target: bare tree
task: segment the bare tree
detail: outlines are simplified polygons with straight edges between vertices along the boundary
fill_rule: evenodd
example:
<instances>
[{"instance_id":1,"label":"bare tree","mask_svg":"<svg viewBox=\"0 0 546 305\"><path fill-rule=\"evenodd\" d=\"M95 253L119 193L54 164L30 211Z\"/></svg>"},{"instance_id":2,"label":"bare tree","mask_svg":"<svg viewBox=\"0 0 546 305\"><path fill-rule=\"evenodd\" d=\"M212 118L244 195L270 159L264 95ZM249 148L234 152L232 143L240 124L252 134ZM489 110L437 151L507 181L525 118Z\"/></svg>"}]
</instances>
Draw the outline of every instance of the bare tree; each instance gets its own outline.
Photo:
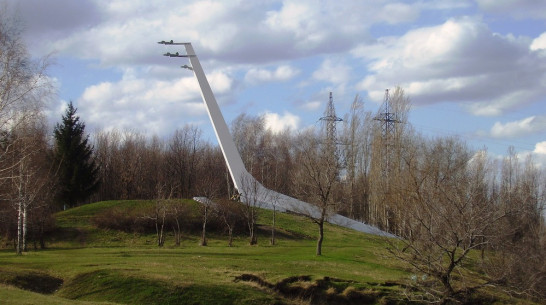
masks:
<instances>
[{"instance_id":1,"label":"bare tree","mask_svg":"<svg viewBox=\"0 0 546 305\"><path fill-rule=\"evenodd\" d=\"M369 203L369 182L371 155L371 147L373 131L371 112L364 112L364 104L360 96L356 95L349 112L345 117L342 138L344 146L343 152L344 156L346 173L345 178L345 194L347 194L347 205L344 212L351 218L360 220L369 221L368 209Z\"/></svg>"},{"instance_id":2,"label":"bare tree","mask_svg":"<svg viewBox=\"0 0 546 305\"><path fill-rule=\"evenodd\" d=\"M490 241L487 254L483 259L484 267L488 275L496 282L503 285L508 293L514 295L525 296L541 300L546 299L546 266L543 261L546 254L546 228L543 215L545 200L544 178L531 157L522 162L512 146L502 163L500 182L495 195L496 207L503 217L491 230L497 233Z\"/></svg>"},{"instance_id":3,"label":"bare tree","mask_svg":"<svg viewBox=\"0 0 546 305\"><path fill-rule=\"evenodd\" d=\"M244 113L235 118L232 124L231 129L233 137L246 169L255 177L260 177L260 166L258 158L260 149L263 145L263 140L265 132L264 123L264 119L261 117L255 117L249 116Z\"/></svg>"},{"instance_id":4,"label":"bare tree","mask_svg":"<svg viewBox=\"0 0 546 305\"><path fill-rule=\"evenodd\" d=\"M116 157L120 163L119 172L120 178L121 199L141 198L145 198L142 193L142 188L145 186L144 181L144 173L143 169L144 165L144 156L146 148L146 139L143 134L126 130L122 134L121 145L119 149L116 153Z\"/></svg>"},{"instance_id":5,"label":"bare tree","mask_svg":"<svg viewBox=\"0 0 546 305\"><path fill-rule=\"evenodd\" d=\"M271 182L267 181L263 181L265 186L280 193L288 195L293 195L293 186L290 179L291 175L290 171L295 167L293 151L294 141L291 130L287 130L276 134L273 140L273 147L268 155L270 158L273 157L275 158L269 168L269 174Z\"/></svg>"},{"instance_id":6,"label":"bare tree","mask_svg":"<svg viewBox=\"0 0 546 305\"><path fill-rule=\"evenodd\" d=\"M13 203L17 212L17 236L16 251L18 255L27 250L26 243L28 218L28 214L30 207L34 202L40 190L40 187L35 185L38 173L38 169L35 164L32 164L31 155L34 151L28 151L29 147L27 145L23 144L22 150L18 151L24 156L18 162L18 166L12 172L12 181L14 193Z\"/></svg>"},{"instance_id":7,"label":"bare tree","mask_svg":"<svg viewBox=\"0 0 546 305\"><path fill-rule=\"evenodd\" d=\"M45 73L50 61L47 56L37 61L31 59L21 36L23 27L16 13L4 2L0 11L0 132L2 139L0 146L0 186L9 190L12 186L20 191L16 197L18 212L18 244L17 249L19 253L24 247L26 228L26 209L36 197L34 189L27 184L35 176L33 166L29 160L29 151L35 150L29 142L29 150L19 153L14 153L18 150L13 147L18 141L12 141L13 132L29 122L38 120L42 109L43 103L51 94L51 85Z\"/></svg>"},{"instance_id":8,"label":"bare tree","mask_svg":"<svg viewBox=\"0 0 546 305\"><path fill-rule=\"evenodd\" d=\"M171 179L170 173L171 167L165 143L158 136L147 137L143 134L126 130L122 132L114 130L109 132L99 131L94 134L94 139L96 159L99 166L99 174L101 182L97 195L93 197L94 201L120 199L155 199L157 194L156 185L159 182L167 184L167 187L176 190L177 194L172 195L180 197L178 179Z\"/></svg>"},{"instance_id":9,"label":"bare tree","mask_svg":"<svg viewBox=\"0 0 546 305\"><path fill-rule=\"evenodd\" d=\"M298 149L296 157L296 161L299 166L294 172L293 181L297 195L300 199L313 205L315 209L306 213L307 217L317 224L319 231L316 250L316 255L322 255L322 245L324 238L324 224L328 216L335 212L339 203L334 196L336 189L340 184L339 176L340 170L340 164L337 150L328 147L328 144L324 145L324 138L311 131L300 136L299 140L297 144Z\"/></svg>"},{"instance_id":10,"label":"bare tree","mask_svg":"<svg viewBox=\"0 0 546 305\"><path fill-rule=\"evenodd\" d=\"M180 247L182 237L182 233L181 226L183 219L186 218L189 212L185 205L184 205L178 200L172 200L169 209L169 217L172 221L172 227L175 240L175 245Z\"/></svg>"},{"instance_id":11,"label":"bare tree","mask_svg":"<svg viewBox=\"0 0 546 305\"><path fill-rule=\"evenodd\" d=\"M211 205L214 203L210 200L206 200L208 201L201 202L202 220L202 232L200 241L199 245L202 246L207 246L208 244L206 236L206 228L209 217L209 213L211 210Z\"/></svg>"},{"instance_id":12,"label":"bare tree","mask_svg":"<svg viewBox=\"0 0 546 305\"><path fill-rule=\"evenodd\" d=\"M0 130L4 131L13 127L18 122L22 122L20 119L21 114L30 115L34 115L39 114L44 100L50 96L52 90L52 86L47 77L46 70L49 65L49 56L44 57L38 61L31 60L23 40L21 36L23 27L17 14L4 2L0 11Z\"/></svg>"},{"instance_id":13,"label":"bare tree","mask_svg":"<svg viewBox=\"0 0 546 305\"><path fill-rule=\"evenodd\" d=\"M276 206L275 204L278 199L273 199L273 210L272 223L270 244L275 246L276 242L276 235L275 237L276 231Z\"/></svg>"},{"instance_id":14,"label":"bare tree","mask_svg":"<svg viewBox=\"0 0 546 305\"><path fill-rule=\"evenodd\" d=\"M262 202L260 201L263 189L261 185L257 180L252 177L246 176L241 178L241 186L239 190L241 197L243 206L242 210L244 216L247 223L247 227L249 232L249 244L254 245L258 243L257 236L256 228L256 224L258 217L259 210L258 210L261 206Z\"/></svg>"},{"instance_id":15,"label":"bare tree","mask_svg":"<svg viewBox=\"0 0 546 305\"><path fill-rule=\"evenodd\" d=\"M405 167L409 168L407 179L393 187L393 191L399 196L405 198L407 213L406 228L400 232L406 232L401 239L388 240L390 253L412 266L417 275L414 283L425 293L420 295L430 301L447 303L465 298L467 293L477 287L469 287L469 283L465 282L466 273L461 271L466 268L465 263L472 249L480 249L489 238L484 238L498 218L497 214L488 202L482 187L486 182L479 162L472 164L473 155L462 142L455 139L437 139L423 145L418 154L416 149L405 154L402 159Z\"/></svg>"},{"instance_id":16,"label":"bare tree","mask_svg":"<svg viewBox=\"0 0 546 305\"><path fill-rule=\"evenodd\" d=\"M232 122L231 129L237 148L240 153L246 169L264 186L269 189L275 190L283 194L292 195L293 191L290 181L290 171L294 166L292 149L293 145L293 141L290 128L276 133L265 127L265 116L250 116L246 114L241 114Z\"/></svg>"},{"instance_id":17,"label":"bare tree","mask_svg":"<svg viewBox=\"0 0 546 305\"><path fill-rule=\"evenodd\" d=\"M166 157L166 161L168 165L167 170L168 178L175 184L180 186L180 197L189 197L195 190L197 169L200 153L203 145L201 142L201 130L195 126L187 125L180 129L176 130L173 136L168 143Z\"/></svg>"},{"instance_id":18,"label":"bare tree","mask_svg":"<svg viewBox=\"0 0 546 305\"><path fill-rule=\"evenodd\" d=\"M92 197L94 201L98 201L120 199L122 198L121 192L123 188L120 184L121 180L121 174L123 167L122 163L124 159L120 152L122 144L122 133L118 130L115 129L110 131L96 131L92 138L94 141L96 160L99 167L99 176L100 182L98 192Z\"/></svg>"},{"instance_id":19,"label":"bare tree","mask_svg":"<svg viewBox=\"0 0 546 305\"><path fill-rule=\"evenodd\" d=\"M165 240L165 227L167 224L169 213L169 207L173 192L172 188L169 189L164 183L157 182L156 186L157 194L154 200L154 207L152 215L146 217L154 221L156 232L156 238L158 247L163 247Z\"/></svg>"},{"instance_id":20,"label":"bare tree","mask_svg":"<svg viewBox=\"0 0 546 305\"><path fill-rule=\"evenodd\" d=\"M19 255L20 253L27 250L27 239L30 225L31 210L39 208L39 204L49 205L52 194L45 186L50 186L53 179L52 169L45 158L42 157L46 154L47 147L43 125L41 121L36 121L31 116L23 115L19 117L25 122L13 125L16 127L10 131L9 158L14 164L11 168L9 176L3 178L11 181L11 196L10 200L17 213L17 236L16 251Z\"/></svg>"},{"instance_id":21,"label":"bare tree","mask_svg":"<svg viewBox=\"0 0 546 305\"><path fill-rule=\"evenodd\" d=\"M392 187L396 185L398 179L403 179L403 165L401 162L401 155L407 148L406 146L412 143L411 139L414 135L411 126L407 122L409 111L411 107L411 102L409 98L401 87L397 87L388 94L388 103L389 107L382 107L374 118L376 125L374 129L372 148L372 156L370 172L370 179L374 181L370 186L370 217L371 223L384 230L398 234L402 226L404 209L404 201L392 191Z\"/></svg>"},{"instance_id":22,"label":"bare tree","mask_svg":"<svg viewBox=\"0 0 546 305\"><path fill-rule=\"evenodd\" d=\"M357 95L352 103L349 115L345 117L344 123L346 121L343 138L345 146L344 152L345 154L346 169L347 193L349 194L348 203L348 209L347 213L349 217L355 219L356 213L356 186L357 164L357 160L361 146L358 141L359 139L358 134L361 130L360 125L361 127L363 112L363 103L360 97Z\"/></svg>"},{"instance_id":23,"label":"bare tree","mask_svg":"<svg viewBox=\"0 0 546 305\"><path fill-rule=\"evenodd\" d=\"M225 163L221 151L217 148L207 146L202 149L202 157L200 159L198 176L201 178L196 181L197 196L198 195L206 198L205 202L201 202L202 222L202 235L200 243L202 245L206 245L206 226L208 221L209 213L213 211L210 206L215 200L228 197L227 188L225 183L226 169Z\"/></svg>"},{"instance_id":24,"label":"bare tree","mask_svg":"<svg viewBox=\"0 0 546 305\"><path fill-rule=\"evenodd\" d=\"M220 198L222 199L217 200L216 208L219 215L223 221L225 225L228 232L228 246L232 248L233 242L233 236L234 230L237 225L244 217L242 214L242 206L239 202L225 198Z\"/></svg>"}]
</instances>

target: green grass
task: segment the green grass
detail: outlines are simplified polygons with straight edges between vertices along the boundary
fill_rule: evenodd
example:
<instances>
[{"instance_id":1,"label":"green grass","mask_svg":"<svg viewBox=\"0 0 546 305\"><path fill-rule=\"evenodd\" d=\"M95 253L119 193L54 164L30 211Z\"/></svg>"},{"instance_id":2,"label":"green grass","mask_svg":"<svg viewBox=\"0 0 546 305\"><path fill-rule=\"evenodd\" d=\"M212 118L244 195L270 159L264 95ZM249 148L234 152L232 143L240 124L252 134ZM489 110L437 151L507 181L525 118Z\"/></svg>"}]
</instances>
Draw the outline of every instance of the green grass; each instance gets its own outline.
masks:
<instances>
[{"instance_id":1,"label":"green grass","mask_svg":"<svg viewBox=\"0 0 546 305\"><path fill-rule=\"evenodd\" d=\"M310 285L326 277L335 278L331 283L331 290L354 289L360 291L372 291L376 302L385 302L380 299L395 299L401 287L383 284L402 281L409 277L399 262L387 257L384 242L381 238L330 225L326 225L323 255L319 257L315 256L316 225L300 216L277 213L276 224L278 231L275 247L269 244L272 211L261 211L259 219L260 233L257 246L249 246L246 235L235 236L234 247L227 247L227 236L219 232L210 232L208 247L198 246L198 236L188 231L180 247L175 247L173 237L168 235L164 248L157 248L154 234L138 234L96 229L90 220L95 215L113 208L136 209L152 203L144 201L110 201L87 205L61 212L57 216L59 231L49 243L49 249L29 252L17 257L11 249L0 250L0 299L2 304L307 304L301 301L249 282L234 280L245 273L255 275L270 283L277 283L290 277L303 275L310 276L312 282L297 285ZM24 275L41 274L65 280L63 284L55 293L47 295L14 288L15 277ZM197 203L187 200L191 206Z\"/></svg>"}]
</instances>

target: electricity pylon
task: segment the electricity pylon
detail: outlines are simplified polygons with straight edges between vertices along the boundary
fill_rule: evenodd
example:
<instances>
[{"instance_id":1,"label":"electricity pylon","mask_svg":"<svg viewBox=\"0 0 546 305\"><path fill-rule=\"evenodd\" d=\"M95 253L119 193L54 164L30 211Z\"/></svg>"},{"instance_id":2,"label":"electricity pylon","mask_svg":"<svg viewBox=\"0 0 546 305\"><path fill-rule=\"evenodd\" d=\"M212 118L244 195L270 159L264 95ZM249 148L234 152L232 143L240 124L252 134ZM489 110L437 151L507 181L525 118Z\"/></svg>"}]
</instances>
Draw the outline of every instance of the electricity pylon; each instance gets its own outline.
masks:
<instances>
[{"instance_id":1,"label":"electricity pylon","mask_svg":"<svg viewBox=\"0 0 546 305\"><path fill-rule=\"evenodd\" d=\"M391 108L389 94L389 89L386 89L383 103L380 111L374 119L380 122L382 135L383 147L384 150L382 154L384 163L383 172L388 178L390 170L390 162L391 152L393 144L396 134L396 124L401 122L397 118L397 113L391 112Z\"/></svg>"}]
</instances>

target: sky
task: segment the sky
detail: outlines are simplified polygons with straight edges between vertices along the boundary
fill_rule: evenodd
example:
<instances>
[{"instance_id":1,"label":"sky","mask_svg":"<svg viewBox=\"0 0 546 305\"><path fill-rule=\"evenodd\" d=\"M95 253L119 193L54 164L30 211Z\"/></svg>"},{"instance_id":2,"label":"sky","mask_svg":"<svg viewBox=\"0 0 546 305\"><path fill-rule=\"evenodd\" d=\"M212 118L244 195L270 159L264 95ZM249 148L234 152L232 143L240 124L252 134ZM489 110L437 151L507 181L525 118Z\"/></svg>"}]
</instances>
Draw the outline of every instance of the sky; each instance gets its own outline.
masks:
<instances>
[{"instance_id":1,"label":"sky","mask_svg":"<svg viewBox=\"0 0 546 305\"><path fill-rule=\"evenodd\" d=\"M338 116L343 117L357 94L363 99L365 110L375 113L381 105L385 90L400 86L411 99L412 107L408 121L424 136L456 136L467 142L471 149L487 149L492 156L503 156L512 145L522 156L532 154L540 164L546 165L546 0L421 0L409 1L381 0L284 0L185 1L177 0L5 0L11 10L18 13L25 27L24 38L32 56L38 58L51 54L55 62L48 71L58 93L47 105L47 115L51 122L59 121L68 101L73 101L88 131L120 129L167 137L186 124L198 125L212 144L216 142L197 83L191 71L180 68L188 59L163 57L163 53L185 50L157 44L161 39L192 43L228 124L240 114L265 115L267 128L278 131L288 128L297 131L316 124L323 115L331 91Z\"/></svg>"}]
</instances>

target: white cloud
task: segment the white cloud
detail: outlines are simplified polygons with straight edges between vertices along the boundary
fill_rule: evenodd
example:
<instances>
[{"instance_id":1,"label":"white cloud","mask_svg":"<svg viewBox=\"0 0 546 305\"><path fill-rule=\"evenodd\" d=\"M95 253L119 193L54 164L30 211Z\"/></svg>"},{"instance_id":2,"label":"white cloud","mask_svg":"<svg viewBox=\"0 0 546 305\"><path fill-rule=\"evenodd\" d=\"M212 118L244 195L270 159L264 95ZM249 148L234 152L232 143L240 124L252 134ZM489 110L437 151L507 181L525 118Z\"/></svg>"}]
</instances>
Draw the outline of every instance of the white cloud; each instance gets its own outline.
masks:
<instances>
[{"instance_id":1,"label":"white cloud","mask_svg":"<svg viewBox=\"0 0 546 305\"><path fill-rule=\"evenodd\" d=\"M539 169L546 170L546 141L542 141L535 144L534 150L530 151L523 151L518 153L517 155L522 165L530 158L535 166Z\"/></svg>"},{"instance_id":2,"label":"white cloud","mask_svg":"<svg viewBox=\"0 0 546 305\"><path fill-rule=\"evenodd\" d=\"M521 120L510 122L503 124L499 122L496 122L491 129L490 133L492 137L497 138L513 138L546 131L546 116L530 116L532 117L525 118Z\"/></svg>"},{"instance_id":3,"label":"white cloud","mask_svg":"<svg viewBox=\"0 0 546 305\"><path fill-rule=\"evenodd\" d=\"M349 48L355 44L354 37L360 37L369 40L368 27L377 22L385 22L400 23L414 20L416 15L410 6L387 0L384 5L392 5L393 9L390 14L380 14L376 12L382 8L377 3L348 1L344 0L336 1L323 1L318 6L315 0L284 0L279 8L269 10L263 22L267 34L271 37L282 35L280 41L283 49L292 50L291 53L307 52L311 50L321 50L327 53L337 50Z\"/></svg>"},{"instance_id":4,"label":"white cloud","mask_svg":"<svg viewBox=\"0 0 546 305\"><path fill-rule=\"evenodd\" d=\"M418 18L420 13L418 6L402 3L397 2L386 4L385 6L378 10L378 17L379 15L381 20L389 24L397 24L403 22L412 21Z\"/></svg>"},{"instance_id":5,"label":"white cloud","mask_svg":"<svg viewBox=\"0 0 546 305\"><path fill-rule=\"evenodd\" d=\"M415 21L423 9L446 9L454 5L441 6L429 1L420 1L413 5L394 0L370 1L339 0L322 2L318 5L314 0L227 1L213 0L199 1L195 0L135 1L123 0L101 1L82 0L76 5L72 1L62 0L44 3L31 0L17 0L23 8L22 13L29 25L29 35L38 40L34 46L44 53L55 50L63 55L70 54L75 57L97 60L108 67L121 65L155 63L158 50L155 41L167 39L179 39L192 42L200 55L231 63L269 63L281 60L305 57L311 54L328 54L348 51L359 43L373 41L368 29L377 23L397 24Z\"/></svg>"},{"instance_id":6,"label":"white cloud","mask_svg":"<svg viewBox=\"0 0 546 305\"><path fill-rule=\"evenodd\" d=\"M321 106L323 103L319 101L314 100L304 103L301 107L301 108L307 111L314 111L319 110Z\"/></svg>"},{"instance_id":7,"label":"white cloud","mask_svg":"<svg viewBox=\"0 0 546 305\"><path fill-rule=\"evenodd\" d=\"M275 133L279 133L289 129L293 131L297 131L299 127L301 121L300 117L289 112L285 112L282 116L276 113L270 112L266 112L263 116L265 120L265 127Z\"/></svg>"},{"instance_id":8,"label":"white cloud","mask_svg":"<svg viewBox=\"0 0 546 305\"><path fill-rule=\"evenodd\" d=\"M533 152L536 154L545 155L546 157L546 141L542 141L542 142L537 143Z\"/></svg>"},{"instance_id":9,"label":"white cloud","mask_svg":"<svg viewBox=\"0 0 546 305\"><path fill-rule=\"evenodd\" d=\"M166 39L179 39L192 42L200 56L230 63L270 63L281 60L305 57L311 54L328 54L348 51L360 43L373 41L368 29L377 24L388 24L393 25L417 21L422 10L447 10L469 5L456 0L428 1L416 1L411 4L396 0L364 1L342 0L324 1L319 4L314 0L224 1L218 0L190 0L186 1L170 0L159 1L127 0L98 1L90 0L81 0L76 3L72 0L40 1L30 0L7 0L19 7L28 29L29 40L34 42L31 50L44 54L54 50L62 56L70 55L79 58L98 60L105 67L157 63L158 46L154 42Z\"/></svg>"},{"instance_id":10,"label":"white cloud","mask_svg":"<svg viewBox=\"0 0 546 305\"><path fill-rule=\"evenodd\" d=\"M285 1L283 4L281 9L277 11L275 10L269 11L267 18L264 22L271 28L279 29L294 32L297 36L302 37L306 36L311 31L313 31L320 21L315 18L317 11L308 5L310 4L303 1L299 2L289 1Z\"/></svg>"},{"instance_id":11,"label":"white cloud","mask_svg":"<svg viewBox=\"0 0 546 305\"><path fill-rule=\"evenodd\" d=\"M451 0L427 0L423 1L419 1L415 4L423 10L447 10L462 9L467 8L472 6L471 1Z\"/></svg>"},{"instance_id":12,"label":"white cloud","mask_svg":"<svg viewBox=\"0 0 546 305\"><path fill-rule=\"evenodd\" d=\"M464 105L467 110L471 113L478 116L499 116L506 112L507 110L514 109L530 101L534 100L540 91L540 88L523 88L519 90L516 89L512 92L508 92L502 96L498 97L494 100L487 100L487 99L475 101Z\"/></svg>"},{"instance_id":13,"label":"white cloud","mask_svg":"<svg viewBox=\"0 0 546 305\"><path fill-rule=\"evenodd\" d=\"M480 8L487 12L500 14L504 14L512 16L516 18L527 18L546 19L546 5L544 1L538 0L476 0Z\"/></svg>"},{"instance_id":14,"label":"white cloud","mask_svg":"<svg viewBox=\"0 0 546 305\"><path fill-rule=\"evenodd\" d=\"M462 103L473 115L498 115L506 111L535 101L546 93L546 63L537 54L529 49L529 39L498 35L492 32L480 19L466 18L451 19L440 25L412 30L400 37L387 37L379 39L375 45L358 47L353 50L353 54L366 60L371 74L367 76L357 85L357 89L368 91L370 97L380 103L384 89L399 85L404 88L415 104L428 104L446 102Z\"/></svg>"},{"instance_id":15,"label":"white cloud","mask_svg":"<svg viewBox=\"0 0 546 305\"><path fill-rule=\"evenodd\" d=\"M298 75L300 71L288 65L281 65L274 70L260 69L256 68L252 68L248 70L245 76L245 81L251 83L270 82L281 81L285 81L289 80Z\"/></svg>"},{"instance_id":16,"label":"white cloud","mask_svg":"<svg viewBox=\"0 0 546 305\"><path fill-rule=\"evenodd\" d=\"M544 32L538 37L533 40L530 46L530 49L535 51L537 50L546 49L546 32Z\"/></svg>"},{"instance_id":17,"label":"white cloud","mask_svg":"<svg viewBox=\"0 0 546 305\"><path fill-rule=\"evenodd\" d=\"M144 132L148 134L166 135L171 133L171 131L188 123L200 121L202 116L206 114L205 108L200 96L200 89L195 79L191 76L167 81L127 77L117 82L105 82L88 87L76 102L81 117L92 130L99 128L109 130L116 129L129 129ZM220 103L232 90L233 82L230 76L219 70L210 74L208 79Z\"/></svg>"},{"instance_id":18,"label":"white cloud","mask_svg":"<svg viewBox=\"0 0 546 305\"><path fill-rule=\"evenodd\" d=\"M18 14L21 16L25 30L24 35L29 46L29 50L33 55L42 56L52 50L44 50L44 46L51 44L52 41L66 37L67 32L75 32L84 30L95 26L103 20L102 13L94 0L81 0L77 1L69 0L42 1L30 0L7 0L2 3L7 4L8 14ZM3 6L2 9L7 8Z\"/></svg>"},{"instance_id":19,"label":"white cloud","mask_svg":"<svg viewBox=\"0 0 546 305\"><path fill-rule=\"evenodd\" d=\"M334 60L329 58L324 60L319 68L313 73L312 77L317 80L322 81L328 82L335 85L341 85L346 83L350 80L351 72L351 67L347 65L344 61L340 60Z\"/></svg>"}]
</instances>

